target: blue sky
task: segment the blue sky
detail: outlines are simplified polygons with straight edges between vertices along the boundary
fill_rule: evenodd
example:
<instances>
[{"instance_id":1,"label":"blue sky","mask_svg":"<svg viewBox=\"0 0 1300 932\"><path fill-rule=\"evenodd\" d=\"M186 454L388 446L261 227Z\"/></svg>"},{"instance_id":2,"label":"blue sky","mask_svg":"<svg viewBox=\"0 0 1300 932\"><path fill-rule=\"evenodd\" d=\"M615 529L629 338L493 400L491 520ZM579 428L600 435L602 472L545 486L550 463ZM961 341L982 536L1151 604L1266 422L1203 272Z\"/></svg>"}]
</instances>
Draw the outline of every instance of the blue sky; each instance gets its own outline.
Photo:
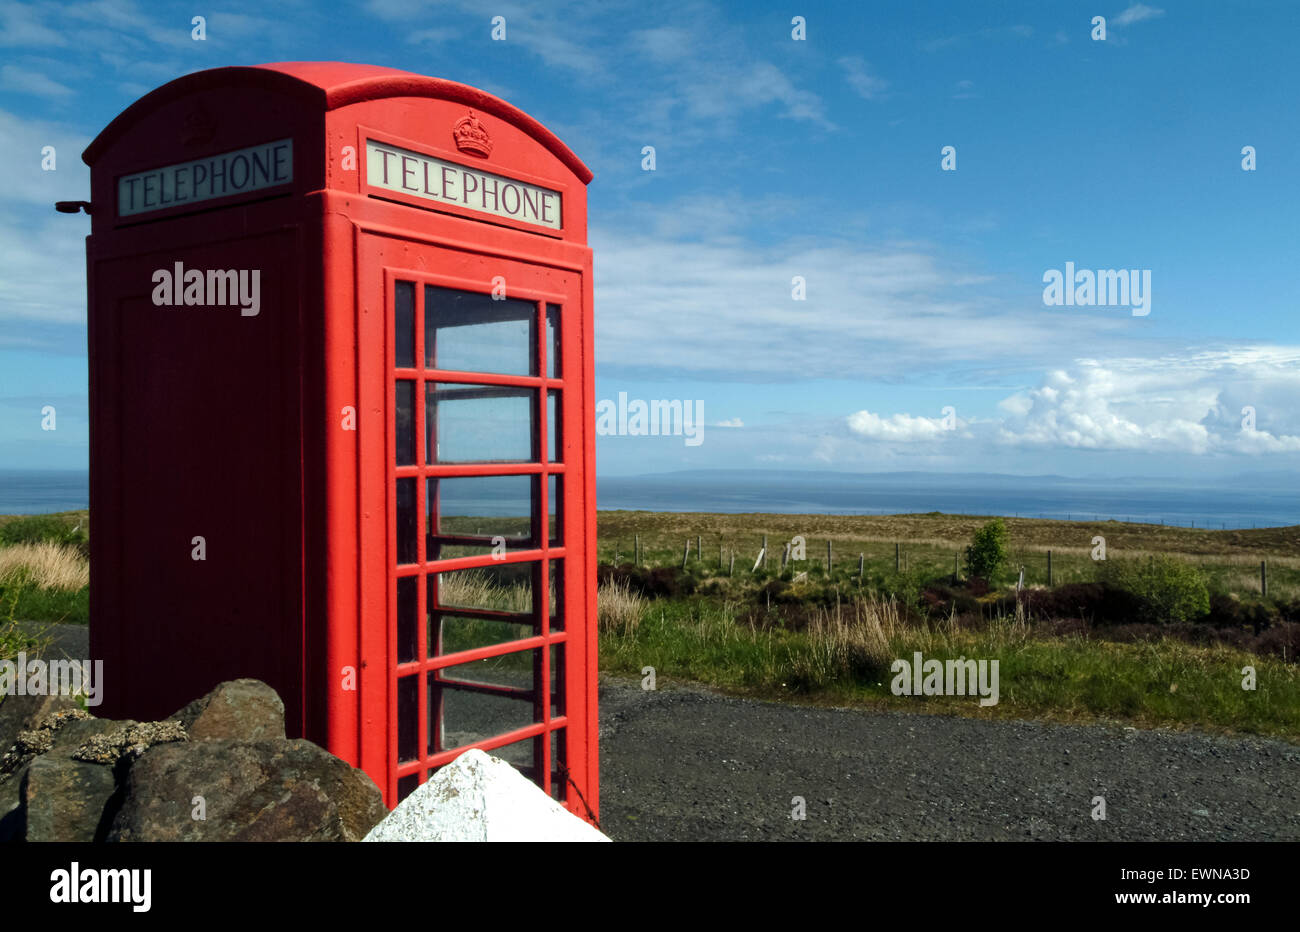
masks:
<instances>
[{"instance_id":1,"label":"blue sky","mask_svg":"<svg viewBox=\"0 0 1300 932\"><path fill-rule=\"evenodd\" d=\"M207 6L207 40L190 39L192 3L0 3L0 463L0 467L84 468L86 456L84 217L54 214L52 201L89 196L81 149L126 105L155 86L200 68L290 60L356 60L442 76L484 88L533 113L594 169L589 206L596 271L597 398L703 400L705 442L688 446L681 437L599 437L598 472L611 475L690 468L901 470L1211 477L1293 469L1300 461L1300 366L1296 88L1300 4L1284 3L641 3L250 3ZM1043 274L1071 262L1078 268L1151 270L1150 314L1103 306L1045 307ZM41 431L40 408L57 406L58 431ZM56 146L57 171L40 170L44 145ZM956 147L956 171L940 170L942 147ZM506 17L506 41L491 40L491 17ZM1242 171L1242 147L1255 147L1258 170ZM656 147L656 171L642 170L644 145ZM1105 41L1090 38L1096 15L1108 21ZM792 39L792 16L805 17L806 40ZM793 277L805 280L807 300L791 299ZM1242 430L1242 408L1255 409L1255 429Z\"/></svg>"}]
</instances>

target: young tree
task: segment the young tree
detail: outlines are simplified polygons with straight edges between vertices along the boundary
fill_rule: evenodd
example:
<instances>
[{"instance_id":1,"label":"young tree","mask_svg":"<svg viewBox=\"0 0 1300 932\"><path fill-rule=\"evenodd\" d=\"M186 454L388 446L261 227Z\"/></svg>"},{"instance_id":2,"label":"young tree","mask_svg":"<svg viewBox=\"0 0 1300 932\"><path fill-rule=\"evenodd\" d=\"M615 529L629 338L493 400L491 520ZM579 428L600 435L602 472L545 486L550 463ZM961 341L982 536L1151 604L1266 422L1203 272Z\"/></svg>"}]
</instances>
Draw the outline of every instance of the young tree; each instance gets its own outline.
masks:
<instances>
[{"instance_id":1,"label":"young tree","mask_svg":"<svg viewBox=\"0 0 1300 932\"><path fill-rule=\"evenodd\" d=\"M967 576L981 578L989 582L1008 561L1009 557L1008 548L1009 534L1003 522L999 517L982 526L975 534L971 544L965 550Z\"/></svg>"}]
</instances>

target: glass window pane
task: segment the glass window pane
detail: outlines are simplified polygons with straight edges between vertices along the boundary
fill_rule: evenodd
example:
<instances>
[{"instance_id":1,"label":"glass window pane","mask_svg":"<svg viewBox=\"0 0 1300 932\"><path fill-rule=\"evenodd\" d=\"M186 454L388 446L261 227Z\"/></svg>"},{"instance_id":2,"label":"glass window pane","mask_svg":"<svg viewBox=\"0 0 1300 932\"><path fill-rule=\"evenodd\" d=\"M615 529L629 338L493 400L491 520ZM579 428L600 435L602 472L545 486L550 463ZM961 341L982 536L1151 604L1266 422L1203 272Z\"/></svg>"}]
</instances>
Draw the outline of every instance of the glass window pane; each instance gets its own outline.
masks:
<instances>
[{"instance_id":1,"label":"glass window pane","mask_svg":"<svg viewBox=\"0 0 1300 932\"><path fill-rule=\"evenodd\" d=\"M437 656L533 637L537 632L531 624L473 617L452 613L435 611L428 615L428 640L431 656Z\"/></svg>"},{"instance_id":2,"label":"glass window pane","mask_svg":"<svg viewBox=\"0 0 1300 932\"><path fill-rule=\"evenodd\" d=\"M398 779L398 800L399 802L411 794L418 786L418 775L412 774Z\"/></svg>"},{"instance_id":3,"label":"glass window pane","mask_svg":"<svg viewBox=\"0 0 1300 932\"><path fill-rule=\"evenodd\" d=\"M547 337L546 341L547 359L547 377L554 378L561 378L560 333L560 306L555 304L548 304L546 308L546 319Z\"/></svg>"},{"instance_id":4,"label":"glass window pane","mask_svg":"<svg viewBox=\"0 0 1300 932\"><path fill-rule=\"evenodd\" d=\"M416 490L416 478L397 478L396 483L396 517L395 526L397 563L402 564L416 563L418 559L418 520Z\"/></svg>"},{"instance_id":5,"label":"glass window pane","mask_svg":"<svg viewBox=\"0 0 1300 932\"><path fill-rule=\"evenodd\" d=\"M503 462L526 462L533 459L533 413L535 393L528 389L474 384L428 383L426 398L426 456L429 463Z\"/></svg>"},{"instance_id":6,"label":"glass window pane","mask_svg":"<svg viewBox=\"0 0 1300 932\"><path fill-rule=\"evenodd\" d=\"M414 283L407 281L398 281L395 286L394 306L395 328L395 366L405 368L415 367L415 342Z\"/></svg>"},{"instance_id":7,"label":"glass window pane","mask_svg":"<svg viewBox=\"0 0 1300 932\"><path fill-rule=\"evenodd\" d=\"M550 627L551 631L559 631L564 629L563 596L564 592L563 583L563 559L549 560L549 595Z\"/></svg>"},{"instance_id":8,"label":"glass window pane","mask_svg":"<svg viewBox=\"0 0 1300 932\"><path fill-rule=\"evenodd\" d=\"M537 375L535 333L536 305L532 302L509 298L496 300L488 294L425 286L425 340L426 368L519 375Z\"/></svg>"},{"instance_id":9,"label":"glass window pane","mask_svg":"<svg viewBox=\"0 0 1300 932\"><path fill-rule=\"evenodd\" d=\"M395 454L397 465L415 465L415 435L414 418L415 396L415 382L410 380L398 380L396 384Z\"/></svg>"},{"instance_id":10,"label":"glass window pane","mask_svg":"<svg viewBox=\"0 0 1300 932\"><path fill-rule=\"evenodd\" d=\"M561 406L559 402L560 392L556 390L549 390L548 395L547 423L548 443L548 461L553 462L562 462L561 427L559 416Z\"/></svg>"},{"instance_id":11,"label":"glass window pane","mask_svg":"<svg viewBox=\"0 0 1300 932\"><path fill-rule=\"evenodd\" d=\"M417 646L418 578L414 576L398 577L397 584L397 640L398 662L403 663L417 660Z\"/></svg>"},{"instance_id":12,"label":"glass window pane","mask_svg":"<svg viewBox=\"0 0 1300 932\"><path fill-rule=\"evenodd\" d=\"M562 476L554 474L548 476L548 533L549 545L553 547L559 546L563 543L562 526L562 501L563 487Z\"/></svg>"},{"instance_id":13,"label":"glass window pane","mask_svg":"<svg viewBox=\"0 0 1300 932\"><path fill-rule=\"evenodd\" d=\"M418 747L418 674L399 678L397 684L398 740L398 753L399 761L408 761L416 758Z\"/></svg>"},{"instance_id":14,"label":"glass window pane","mask_svg":"<svg viewBox=\"0 0 1300 932\"><path fill-rule=\"evenodd\" d=\"M549 660L550 668L551 717L555 718L564 714L564 645L559 644L550 646L550 656Z\"/></svg>"},{"instance_id":15,"label":"glass window pane","mask_svg":"<svg viewBox=\"0 0 1300 932\"><path fill-rule=\"evenodd\" d=\"M478 742L535 722L533 694L535 667L538 651L529 650L445 668L428 674L429 704L429 748L431 753Z\"/></svg>"},{"instance_id":16,"label":"glass window pane","mask_svg":"<svg viewBox=\"0 0 1300 932\"><path fill-rule=\"evenodd\" d=\"M430 611L458 608L479 609L529 615L533 609L533 574L536 563L521 563L510 563L432 574L429 579L436 581L430 592L431 598Z\"/></svg>"},{"instance_id":17,"label":"glass window pane","mask_svg":"<svg viewBox=\"0 0 1300 932\"><path fill-rule=\"evenodd\" d=\"M565 757L565 746L564 729L559 729L550 733L551 747L551 765L552 769L551 778L551 796L562 803L566 798L567 781L564 775L567 764Z\"/></svg>"},{"instance_id":18,"label":"glass window pane","mask_svg":"<svg viewBox=\"0 0 1300 932\"><path fill-rule=\"evenodd\" d=\"M428 560L449 559L492 552L496 553L536 546L533 534L533 517L538 479L532 475L434 478L428 479L427 500L429 516L426 556Z\"/></svg>"}]
</instances>

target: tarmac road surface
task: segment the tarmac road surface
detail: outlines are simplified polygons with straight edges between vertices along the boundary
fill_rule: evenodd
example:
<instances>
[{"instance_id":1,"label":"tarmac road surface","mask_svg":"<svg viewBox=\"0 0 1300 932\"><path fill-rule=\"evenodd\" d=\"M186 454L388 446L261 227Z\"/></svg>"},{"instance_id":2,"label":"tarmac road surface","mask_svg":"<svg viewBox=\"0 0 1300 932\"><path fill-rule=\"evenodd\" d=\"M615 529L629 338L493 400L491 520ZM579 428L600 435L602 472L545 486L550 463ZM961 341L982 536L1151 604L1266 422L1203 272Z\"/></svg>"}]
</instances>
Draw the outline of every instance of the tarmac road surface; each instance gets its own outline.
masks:
<instances>
[{"instance_id":1,"label":"tarmac road surface","mask_svg":"<svg viewBox=\"0 0 1300 932\"><path fill-rule=\"evenodd\" d=\"M1278 740L1134 729L1116 725L1072 725L804 707L732 698L693 688L642 691L639 681L603 678L600 689L601 827L613 840L1146 840L1183 841L1300 839L1300 746ZM1106 820L1093 820L1097 796L1105 797ZM806 801L805 820L792 819L797 795Z\"/></svg>"}]
</instances>

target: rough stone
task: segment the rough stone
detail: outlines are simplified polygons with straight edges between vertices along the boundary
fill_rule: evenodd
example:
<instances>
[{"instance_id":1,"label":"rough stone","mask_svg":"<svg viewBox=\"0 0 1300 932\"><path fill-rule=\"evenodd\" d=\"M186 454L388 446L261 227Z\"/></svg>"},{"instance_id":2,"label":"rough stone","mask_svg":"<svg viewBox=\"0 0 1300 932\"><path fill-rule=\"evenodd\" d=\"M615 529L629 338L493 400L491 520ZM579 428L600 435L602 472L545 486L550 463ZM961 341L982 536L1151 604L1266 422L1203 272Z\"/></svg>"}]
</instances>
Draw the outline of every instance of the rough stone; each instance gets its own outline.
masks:
<instances>
[{"instance_id":1,"label":"rough stone","mask_svg":"<svg viewBox=\"0 0 1300 932\"><path fill-rule=\"evenodd\" d=\"M444 767L407 797L362 840L370 842L397 841L610 841L601 832L560 805L508 763L472 748Z\"/></svg>"},{"instance_id":2,"label":"rough stone","mask_svg":"<svg viewBox=\"0 0 1300 932\"><path fill-rule=\"evenodd\" d=\"M35 759L26 767L20 783L19 826L26 841L48 842L89 842L97 840L106 808L117 788L112 767L78 761L60 754L46 754Z\"/></svg>"},{"instance_id":3,"label":"rough stone","mask_svg":"<svg viewBox=\"0 0 1300 932\"><path fill-rule=\"evenodd\" d=\"M207 694L191 703L169 718L180 720L191 740L224 739L256 739L285 738L284 705L280 698L270 686L260 680L245 678L221 683Z\"/></svg>"},{"instance_id":4,"label":"rough stone","mask_svg":"<svg viewBox=\"0 0 1300 932\"><path fill-rule=\"evenodd\" d=\"M51 713L79 707L76 699L71 696L57 694L51 695L22 695L10 694L0 699L0 755L9 750L18 738L19 733L36 728L40 721Z\"/></svg>"},{"instance_id":5,"label":"rough stone","mask_svg":"<svg viewBox=\"0 0 1300 932\"><path fill-rule=\"evenodd\" d=\"M102 815L114 792L115 776L113 768L73 760L72 755L95 736L114 731L129 723L90 717L80 710L64 710L47 716L36 729L22 733L7 761L15 766L14 772L0 786L0 840L85 841L99 838Z\"/></svg>"},{"instance_id":6,"label":"rough stone","mask_svg":"<svg viewBox=\"0 0 1300 932\"><path fill-rule=\"evenodd\" d=\"M106 835L108 841L348 841L360 839L387 814L380 791L367 775L306 740L265 739L253 740L213 739L155 745L130 766L122 805ZM201 804L203 819L194 817Z\"/></svg>"}]
</instances>

